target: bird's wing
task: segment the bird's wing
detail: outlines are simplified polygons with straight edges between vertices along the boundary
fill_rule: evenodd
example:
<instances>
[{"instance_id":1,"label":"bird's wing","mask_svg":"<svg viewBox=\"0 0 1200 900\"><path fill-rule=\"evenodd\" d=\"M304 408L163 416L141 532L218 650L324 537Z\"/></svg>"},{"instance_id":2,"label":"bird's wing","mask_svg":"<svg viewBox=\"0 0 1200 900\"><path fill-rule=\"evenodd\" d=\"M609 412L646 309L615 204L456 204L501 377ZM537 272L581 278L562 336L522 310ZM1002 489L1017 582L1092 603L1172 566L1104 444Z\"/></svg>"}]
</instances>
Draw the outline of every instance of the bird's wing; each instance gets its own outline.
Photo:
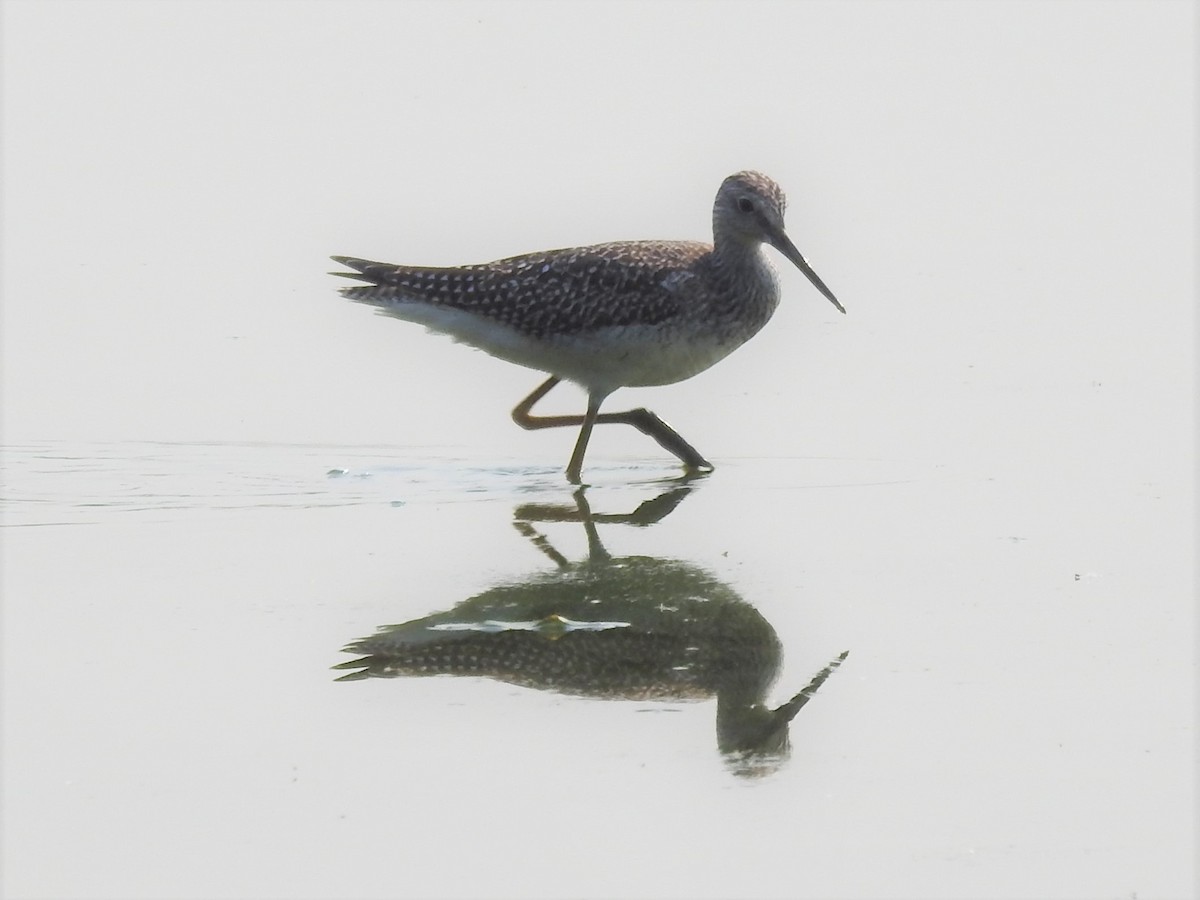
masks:
<instances>
[{"instance_id":1,"label":"bird's wing","mask_svg":"<svg viewBox=\"0 0 1200 900\"><path fill-rule=\"evenodd\" d=\"M480 265L448 268L400 266L349 257L332 257L354 271L334 273L367 283L341 289L349 299L379 307L403 318L405 307L436 305L482 316L534 337L573 334L616 326L659 324L678 315L687 299L690 268L712 250L707 245L687 242L626 242L527 254Z\"/></svg>"}]
</instances>

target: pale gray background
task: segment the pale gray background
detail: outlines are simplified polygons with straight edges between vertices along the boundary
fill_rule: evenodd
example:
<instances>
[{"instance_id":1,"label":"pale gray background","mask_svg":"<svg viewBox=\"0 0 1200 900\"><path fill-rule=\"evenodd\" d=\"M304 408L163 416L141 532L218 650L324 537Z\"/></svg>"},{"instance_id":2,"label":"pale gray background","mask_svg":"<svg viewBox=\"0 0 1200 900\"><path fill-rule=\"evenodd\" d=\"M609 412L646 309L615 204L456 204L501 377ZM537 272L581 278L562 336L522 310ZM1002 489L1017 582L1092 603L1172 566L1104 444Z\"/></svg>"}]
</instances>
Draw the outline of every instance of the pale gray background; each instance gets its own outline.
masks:
<instances>
[{"instance_id":1,"label":"pale gray background","mask_svg":"<svg viewBox=\"0 0 1200 900\"><path fill-rule=\"evenodd\" d=\"M1193 364L1195 288L1195 8L1189 3L482 4L6 2L3 8L4 888L11 897L525 896L1192 897L1194 880ZM750 166L769 173L790 193L789 234L850 311L843 318L794 271L782 271L785 301L764 333L720 366L682 385L613 396L659 409L719 468L669 520L647 532L605 531L614 553L684 558L715 571L774 623L789 654L780 697L845 648L852 657L794 724L795 758L780 774L746 785L724 772L713 749L709 706L637 716L637 705L586 703L460 680L331 685L340 643L546 567L507 523L521 499L569 502L560 474L574 435L519 431L507 411L539 378L339 300L325 258L330 252L433 265L480 261L534 249L624 238L706 238L714 189L727 173ZM638 435L600 429L590 451L594 504L619 512L655 493L622 486L672 474L670 462ZM582 536L564 528L551 537L578 558ZM333 466L365 477L326 480Z\"/></svg>"}]
</instances>

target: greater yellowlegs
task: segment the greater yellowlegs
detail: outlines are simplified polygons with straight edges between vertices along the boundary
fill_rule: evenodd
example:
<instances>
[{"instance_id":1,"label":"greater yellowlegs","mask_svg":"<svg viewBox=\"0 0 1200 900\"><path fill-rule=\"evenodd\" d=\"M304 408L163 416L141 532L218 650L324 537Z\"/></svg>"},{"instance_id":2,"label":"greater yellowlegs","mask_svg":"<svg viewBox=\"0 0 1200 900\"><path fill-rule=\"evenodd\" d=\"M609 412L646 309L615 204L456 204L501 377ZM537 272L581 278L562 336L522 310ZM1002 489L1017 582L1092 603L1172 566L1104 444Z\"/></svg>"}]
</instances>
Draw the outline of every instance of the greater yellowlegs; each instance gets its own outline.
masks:
<instances>
[{"instance_id":1,"label":"greater yellowlegs","mask_svg":"<svg viewBox=\"0 0 1200 900\"><path fill-rule=\"evenodd\" d=\"M785 195L775 182L758 172L743 171L725 178L717 194L713 214L713 244L681 241L628 241L539 252L477 265L443 268L396 265L340 256L331 258L356 271L332 273L368 283L340 290L347 298L376 307L381 314L415 322L508 361L551 375L514 409L511 416L523 429L582 426L567 469L568 480L578 484L591 431L596 423L622 423L635 427L679 458L689 470L712 470L712 465L660 418L645 408L600 414L601 403L618 387L668 384L684 380L712 366L758 332L772 316L780 298L775 272L760 250L768 242L790 260L841 313L846 311L784 232ZM588 394L586 415L534 416L531 408L563 379L578 383Z\"/></svg>"}]
</instances>

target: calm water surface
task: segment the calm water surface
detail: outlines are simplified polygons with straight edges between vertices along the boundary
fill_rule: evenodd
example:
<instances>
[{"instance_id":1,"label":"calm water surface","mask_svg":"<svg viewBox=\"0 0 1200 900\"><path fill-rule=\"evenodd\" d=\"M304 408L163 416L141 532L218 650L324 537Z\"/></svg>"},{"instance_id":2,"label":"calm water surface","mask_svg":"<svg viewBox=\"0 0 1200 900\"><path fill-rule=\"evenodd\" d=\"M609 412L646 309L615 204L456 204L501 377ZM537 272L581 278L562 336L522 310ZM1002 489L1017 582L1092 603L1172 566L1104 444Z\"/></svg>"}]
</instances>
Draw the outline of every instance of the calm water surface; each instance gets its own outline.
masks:
<instances>
[{"instance_id":1,"label":"calm water surface","mask_svg":"<svg viewBox=\"0 0 1200 900\"><path fill-rule=\"evenodd\" d=\"M684 482L665 463L596 464L587 491L573 493L556 467L494 464L406 448L42 442L5 450L5 812L12 896L928 896L1169 896L1186 850L1187 693L1178 680L1188 649L1172 632L1172 593L1154 559L1104 554L1108 526L1092 521L1046 522L1047 487L905 461L820 459L727 461L712 477ZM1153 491L1116 499L1148 514Z\"/></svg>"}]
</instances>

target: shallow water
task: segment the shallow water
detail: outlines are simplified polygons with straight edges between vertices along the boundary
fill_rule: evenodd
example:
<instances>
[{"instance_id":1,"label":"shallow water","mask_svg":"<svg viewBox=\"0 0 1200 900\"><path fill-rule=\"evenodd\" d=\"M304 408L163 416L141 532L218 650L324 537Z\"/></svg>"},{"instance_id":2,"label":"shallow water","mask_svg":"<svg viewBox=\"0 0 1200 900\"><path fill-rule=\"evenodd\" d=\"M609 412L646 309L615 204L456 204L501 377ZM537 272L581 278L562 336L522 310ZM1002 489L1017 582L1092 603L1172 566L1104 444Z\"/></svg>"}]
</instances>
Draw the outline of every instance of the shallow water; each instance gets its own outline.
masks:
<instances>
[{"instance_id":1,"label":"shallow water","mask_svg":"<svg viewBox=\"0 0 1200 900\"><path fill-rule=\"evenodd\" d=\"M1176 775L1187 766L1187 641L1176 629L1177 594L1153 588L1156 560L1085 553L1105 526L1081 519L1049 526L1036 512L1044 489L894 460L728 460L710 477L684 482L666 463L596 461L582 502L554 469L472 460L406 448L124 443L86 445L43 442L5 450L5 816L23 826L9 835L9 883L52 895L199 896L342 896L429 896L685 895L690 896L1116 896L1114 884L1146 896L1169 894L1189 815ZM721 745L718 685L678 691L607 685L590 665L610 655L569 649L572 632L549 614L579 623L591 602L606 623L653 619L640 633L661 642L688 620L668 675L701 670L697 655L761 683L766 708L782 705L843 650L849 655L791 721L788 752L738 754ZM528 622L544 665L567 667L575 683L534 684L529 672L381 678L337 684L343 645L433 613L478 636ZM1134 517L1154 509L1151 494L1124 496ZM726 623L697 637L702 608ZM525 605L495 628L503 605Z\"/></svg>"}]
</instances>

